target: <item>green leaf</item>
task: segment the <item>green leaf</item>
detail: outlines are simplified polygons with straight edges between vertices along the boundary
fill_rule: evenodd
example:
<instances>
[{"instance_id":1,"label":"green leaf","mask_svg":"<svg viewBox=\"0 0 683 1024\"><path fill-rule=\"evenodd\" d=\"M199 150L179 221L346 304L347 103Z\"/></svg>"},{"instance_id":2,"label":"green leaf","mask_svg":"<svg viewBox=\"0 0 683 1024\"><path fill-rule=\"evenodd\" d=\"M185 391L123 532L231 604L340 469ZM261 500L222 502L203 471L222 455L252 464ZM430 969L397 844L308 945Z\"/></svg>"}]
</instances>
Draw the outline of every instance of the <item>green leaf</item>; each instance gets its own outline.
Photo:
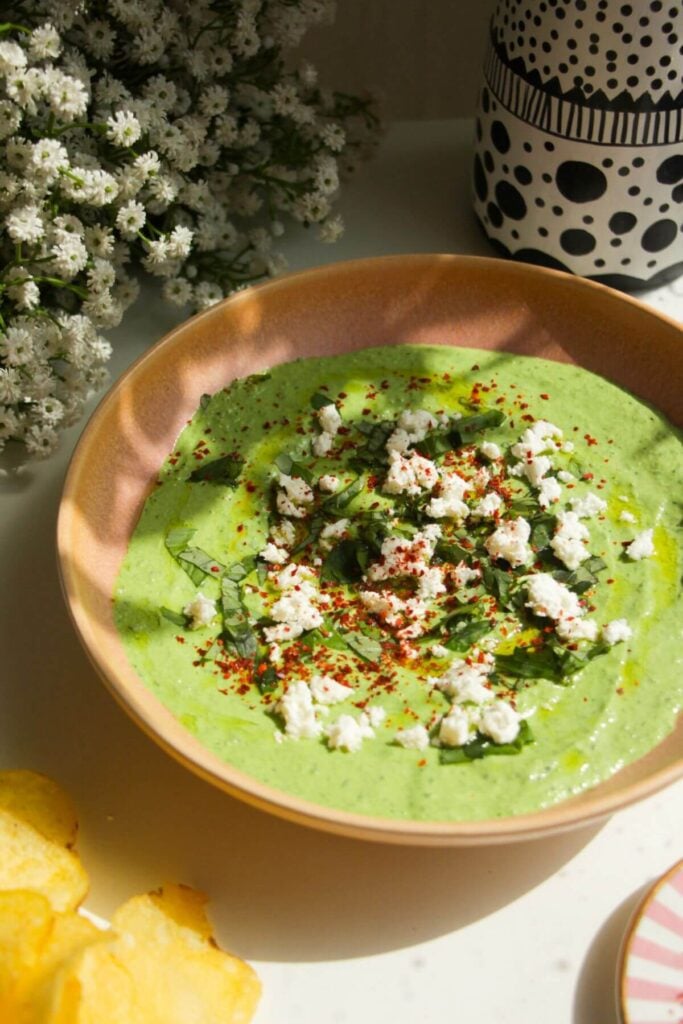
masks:
<instances>
[{"instance_id":1,"label":"green leaf","mask_svg":"<svg viewBox=\"0 0 683 1024\"><path fill-rule=\"evenodd\" d=\"M542 678L556 681L561 680L564 674L564 669L561 661L551 647L545 646L539 648L519 646L509 655L495 655L496 671L504 675L520 678L531 679L538 679Z\"/></svg>"},{"instance_id":2,"label":"green leaf","mask_svg":"<svg viewBox=\"0 0 683 1024\"><path fill-rule=\"evenodd\" d=\"M504 422L505 416L500 409L488 409L461 418L453 423L452 432L459 436L461 445L470 444L474 435L486 429L499 426Z\"/></svg>"},{"instance_id":3,"label":"green leaf","mask_svg":"<svg viewBox=\"0 0 683 1024\"><path fill-rule=\"evenodd\" d=\"M513 574L502 569L497 568L486 562L482 562L481 569L483 582L487 591L494 596L501 607L507 609L511 608L511 593L515 578Z\"/></svg>"},{"instance_id":4,"label":"green leaf","mask_svg":"<svg viewBox=\"0 0 683 1024\"><path fill-rule=\"evenodd\" d=\"M388 454L386 450L386 442L395 429L395 421L388 421L370 422L361 420L355 423L356 429L366 437L366 443L357 449L349 463L353 468L362 469L366 467L373 467L377 468L385 466L388 461Z\"/></svg>"},{"instance_id":5,"label":"green leaf","mask_svg":"<svg viewBox=\"0 0 683 1024\"><path fill-rule=\"evenodd\" d=\"M530 538L530 543L536 551L540 551L549 547L552 538L554 534L557 523L556 516L549 514L540 514L532 519L532 526Z\"/></svg>"},{"instance_id":6,"label":"green leaf","mask_svg":"<svg viewBox=\"0 0 683 1024\"><path fill-rule=\"evenodd\" d=\"M326 406L335 404L334 400L327 395L320 392L317 392L311 397L310 404L316 411Z\"/></svg>"},{"instance_id":7,"label":"green leaf","mask_svg":"<svg viewBox=\"0 0 683 1024\"><path fill-rule=\"evenodd\" d=\"M190 619L183 613L176 612L166 607L162 606L160 609L161 615L169 621L178 626L183 628L187 628Z\"/></svg>"},{"instance_id":8,"label":"green leaf","mask_svg":"<svg viewBox=\"0 0 683 1024\"><path fill-rule=\"evenodd\" d=\"M264 657L256 657L254 664L254 681L261 694L263 694L274 691L278 684L278 678L276 668Z\"/></svg>"},{"instance_id":9,"label":"green leaf","mask_svg":"<svg viewBox=\"0 0 683 1024\"><path fill-rule=\"evenodd\" d=\"M321 507L326 514L337 515L343 511L350 503L364 488L364 482L363 478L359 476L352 481L344 488L323 501Z\"/></svg>"},{"instance_id":10,"label":"green leaf","mask_svg":"<svg viewBox=\"0 0 683 1024\"><path fill-rule=\"evenodd\" d=\"M344 639L334 628L330 623L326 621L324 633L320 627L310 630L302 636L299 642L304 646L313 649L317 646L320 645L333 650L342 651L347 650L347 645Z\"/></svg>"},{"instance_id":11,"label":"green leaf","mask_svg":"<svg viewBox=\"0 0 683 1024\"><path fill-rule=\"evenodd\" d=\"M274 460L275 466L284 474L293 477L298 477L302 479L310 485L313 479L313 475L310 469L294 456L283 452L278 455Z\"/></svg>"},{"instance_id":12,"label":"green leaf","mask_svg":"<svg viewBox=\"0 0 683 1024\"><path fill-rule=\"evenodd\" d=\"M577 569L571 572L560 569L552 574L553 578L562 583L578 594L581 594L590 589L598 583L597 574L607 568L606 562L598 556L592 556L580 565Z\"/></svg>"},{"instance_id":13,"label":"green leaf","mask_svg":"<svg viewBox=\"0 0 683 1024\"><path fill-rule=\"evenodd\" d=\"M456 541L448 540L439 540L435 548L435 558L440 561L455 565L463 561L467 561L472 555L472 551L461 546Z\"/></svg>"},{"instance_id":14,"label":"green leaf","mask_svg":"<svg viewBox=\"0 0 683 1024\"><path fill-rule=\"evenodd\" d=\"M191 473L188 479L192 482L207 482L226 485L232 488L237 487L237 482L245 462L244 458L235 454L230 454L208 462L204 462Z\"/></svg>"},{"instance_id":15,"label":"green leaf","mask_svg":"<svg viewBox=\"0 0 683 1024\"><path fill-rule=\"evenodd\" d=\"M258 640L257 635L250 622L247 611L243 603L240 583L226 573L221 580L221 606L223 621L223 632L224 638L233 648L239 657L246 658L253 657L258 651Z\"/></svg>"},{"instance_id":16,"label":"green leaf","mask_svg":"<svg viewBox=\"0 0 683 1024\"><path fill-rule=\"evenodd\" d=\"M520 723L518 735L512 743L497 744L484 734L478 732L470 742L460 747L450 748L446 747L440 748L439 759L441 764L455 764L464 763L490 756L518 755L524 747L535 739L527 720L523 719Z\"/></svg>"},{"instance_id":17,"label":"green leaf","mask_svg":"<svg viewBox=\"0 0 683 1024\"><path fill-rule=\"evenodd\" d=\"M381 656L382 650L382 646L380 641L359 631L347 631L339 634L351 650L364 660L373 663L378 662Z\"/></svg>"},{"instance_id":18,"label":"green leaf","mask_svg":"<svg viewBox=\"0 0 683 1024\"><path fill-rule=\"evenodd\" d=\"M447 649L460 652L469 650L471 646L491 631L492 625L487 619L473 618L466 619L462 618L447 627L449 631L446 639L440 641Z\"/></svg>"},{"instance_id":19,"label":"green leaf","mask_svg":"<svg viewBox=\"0 0 683 1024\"><path fill-rule=\"evenodd\" d=\"M194 535L196 530L181 528L169 532L165 539L165 545L167 549L196 586L200 585L206 576L216 579L220 576L225 567L200 548L188 546L188 542Z\"/></svg>"},{"instance_id":20,"label":"green leaf","mask_svg":"<svg viewBox=\"0 0 683 1024\"><path fill-rule=\"evenodd\" d=\"M321 581L334 581L340 583L352 583L357 582L362 578L367 561L368 552L364 545L357 540L345 539L332 548L327 555L321 568L320 577Z\"/></svg>"}]
</instances>

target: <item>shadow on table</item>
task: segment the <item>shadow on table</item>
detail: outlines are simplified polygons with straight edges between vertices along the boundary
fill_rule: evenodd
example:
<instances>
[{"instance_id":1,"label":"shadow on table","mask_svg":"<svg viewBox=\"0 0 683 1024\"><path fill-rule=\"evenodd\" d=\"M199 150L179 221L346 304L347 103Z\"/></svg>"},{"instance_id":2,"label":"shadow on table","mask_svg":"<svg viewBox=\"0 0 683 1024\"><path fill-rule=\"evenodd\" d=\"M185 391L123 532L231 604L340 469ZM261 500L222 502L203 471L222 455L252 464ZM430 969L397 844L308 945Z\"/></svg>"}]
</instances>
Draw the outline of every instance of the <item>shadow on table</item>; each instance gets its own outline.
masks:
<instances>
[{"instance_id":1,"label":"shadow on table","mask_svg":"<svg viewBox=\"0 0 683 1024\"><path fill-rule=\"evenodd\" d=\"M631 917L644 896L651 883L647 882L631 894L616 908L597 933L587 952L578 978L573 1011L573 1024L621 1024L617 1006L617 974L620 950Z\"/></svg>"}]
</instances>

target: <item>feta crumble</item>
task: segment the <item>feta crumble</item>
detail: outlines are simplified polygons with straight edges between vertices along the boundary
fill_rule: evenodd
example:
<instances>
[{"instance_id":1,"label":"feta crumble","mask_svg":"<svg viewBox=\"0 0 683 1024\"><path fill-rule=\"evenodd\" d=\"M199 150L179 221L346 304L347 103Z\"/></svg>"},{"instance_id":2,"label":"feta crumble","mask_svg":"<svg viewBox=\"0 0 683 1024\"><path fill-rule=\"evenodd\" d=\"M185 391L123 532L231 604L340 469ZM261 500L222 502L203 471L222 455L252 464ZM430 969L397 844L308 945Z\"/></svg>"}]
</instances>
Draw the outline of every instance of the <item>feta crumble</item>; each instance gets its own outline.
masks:
<instances>
[{"instance_id":1,"label":"feta crumble","mask_svg":"<svg viewBox=\"0 0 683 1024\"><path fill-rule=\"evenodd\" d=\"M323 474L318 481L318 488L325 493L334 493L339 489L340 481L337 476L330 474Z\"/></svg>"},{"instance_id":2,"label":"feta crumble","mask_svg":"<svg viewBox=\"0 0 683 1024\"><path fill-rule=\"evenodd\" d=\"M576 594L563 584L555 580L549 573L539 573L527 578L527 592L528 600L526 604L534 614L554 620L556 632L563 640L594 640L597 636L597 623L590 621L582 621L585 611Z\"/></svg>"},{"instance_id":3,"label":"feta crumble","mask_svg":"<svg viewBox=\"0 0 683 1024\"><path fill-rule=\"evenodd\" d=\"M590 492L581 498L575 498L570 501L570 506L579 518L590 518L605 511L607 507L607 502L594 493Z\"/></svg>"},{"instance_id":4,"label":"feta crumble","mask_svg":"<svg viewBox=\"0 0 683 1024\"><path fill-rule=\"evenodd\" d=\"M331 402L317 410L317 417L322 431L331 435L336 435L342 425L342 418L335 404Z\"/></svg>"},{"instance_id":5,"label":"feta crumble","mask_svg":"<svg viewBox=\"0 0 683 1024\"><path fill-rule=\"evenodd\" d=\"M190 626L191 629L198 629L210 624L217 613L216 602L199 592L194 599L183 608L183 613L191 619Z\"/></svg>"},{"instance_id":6,"label":"feta crumble","mask_svg":"<svg viewBox=\"0 0 683 1024\"><path fill-rule=\"evenodd\" d=\"M288 552L283 548L278 546L272 542L268 542L265 546L259 553L259 557L265 561L274 564L283 564L287 562L289 558Z\"/></svg>"},{"instance_id":7,"label":"feta crumble","mask_svg":"<svg viewBox=\"0 0 683 1024\"><path fill-rule=\"evenodd\" d=\"M480 446L479 450L485 457L492 461L497 461L503 456L500 448L495 442L485 441Z\"/></svg>"},{"instance_id":8,"label":"feta crumble","mask_svg":"<svg viewBox=\"0 0 683 1024\"><path fill-rule=\"evenodd\" d=\"M324 549L328 550L333 546L335 541L343 537L348 533L349 519L343 518L325 526L322 530L319 537L321 545Z\"/></svg>"},{"instance_id":9,"label":"feta crumble","mask_svg":"<svg viewBox=\"0 0 683 1024\"><path fill-rule=\"evenodd\" d=\"M615 644L629 640L633 634L632 630L626 619L616 619L606 624L601 631L601 636L604 641L611 646Z\"/></svg>"},{"instance_id":10,"label":"feta crumble","mask_svg":"<svg viewBox=\"0 0 683 1024\"><path fill-rule=\"evenodd\" d=\"M426 749L429 745L429 734L427 730L423 725L418 724L411 728L397 731L395 735L395 742L399 745L406 749L422 751Z\"/></svg>"},{"instance_id":11,"label":"feta crumble","mask_svg":"<svg viewBox=\"0 0 683 1024\"><path fill-rule=\"evenodd\" d=\"M442 475L438 493L428 504L425 509L426 514L432 518L456 518L461 519L467 517L469 513L469 508L463 500L464 495L472 489L469 482L465 480L456 472L452 470Z\"/></svg>"},{"instance_id":12,"label":"feta crumble","mask_svg":"<svg viewBox=\"0 0 683 1024\"><path fill-rule=\"evenodd\" d=\"M653 529L647 529L639 534L628 546L625 552L628 557L633 560L640 560L652 556L655 550L653 540Z\"/></svg>"},{"instance_id":13,"label":"feta crumble","mask_svg":"<svg viewBox=\"0 0 683 1024\"><path fill-rule=\"evenodd\" d=\"M276 710L284 719L286 735L294 740L318 738L321 734L322 726L316 715L311 691L306 682L298 680L289 684L276 706Z\"/></svg>"},{"instance_id":14,"label":"feta crumble","mask_svg":"<svg viewBox=\"0 0 683 1024\"><path fill-rule=\"evenodd\" d=\"M348 714L343 714L325 729L328 745L332 749L345 750L350 753L355 753L361 749L364 739L374 738L375 734L368 715L364 711L357 719Z\"/></svg>"},{"instance_id":15,"label":"feta crumble","mask_svg":"<svg viewBox=\"0 0 683 1024\"><path fill-rule=\"evenodd\" d=\"M480 704L490 700L492 696L491 690L486 686L488 677L493 670L495 661L492 655L474 652L472 658L467 660L460 660L453 662L441 677L430 677L429 682L437 688L452 698L455 704L466 703ZM481 656L481 661L476 659Z\"/></svg>"},{"instance_id":16,"label":"feta crumble","mask_svg":"<svg viewBox=\"0 0 683 1024\"><path fill-rule=\"evenodd\" d=\"M440 721L438 737L441 744L452 747L464 746L475 734L475 722L470 709L459 705L454 705Z\"/></svg>"},{"instance_id":17,"label":"feta crumble","mask_svg":"<svg viewBox=\"0 0 683 1024\"><path fill-rule=\"evenodd\" d=\"M314 494L309 485L301 477L293 477L280 472L279 477L279 488L276 498L277 509L282 515L294 518L302 518L307 515L307 510L301 506L311 504L314 500Z\"/></svg>"},{"instance_id":18,"label":"feta crumble","mask_svg":"<svg viewBox=\"0 0 683 1024\"><path fill-rule=\"evenodd\" d=\"M531 531L530 525L522 516L502 523L485 541L485 547L493 559L503 558L514 568L528 563L533 560L533 553L528 543Z\"/></svg>"},{"instance_id":19,"label":"feta crumble","mask_svg":"<svg viewBox=\"0 0 683 1024\"><path fill-rule=\"evenodd\" d=\"M278 574L277 584L283 593L273 605L269 613L277 625L266 627L263 632L268 643L295 639L305 631L321 626L324 620L314 601L321 598L319 592L312 582L312 573L307 567L292 563Z\"/></svg>"},{"instance_id":20,"label":"feta crumble","mask_svg":"<svg viewBox=\"0 0 683 1024\"><path fill-rule=\"evenodd\" d=\"M619 514L619 520L624 522L631 523L636 523L636 516L628 511L624 510Z\"/></svg>"},{"instance_id":21,"label":"feta crumble","mask_svg":"<svg viewBox=\"0 0 683 1024\"><path fill-rule=\"evenodd\" d=\"M478 727L481 732L488 736L497 744L511 743L516 739L520 728L520 716L508 702L502 700L498 700L490 705L482 708L479 718Z\"/></svg>"},{"instance_id":22,"label":"feta crumble","mask_svg":"<svg viewBox=\"0 0 683 1024\"><path fill-rule=\"evenodd\" d=\"M432 490L439 479L439 471L433 461L416 454L412 454L408 457L393 449L389 454L389 468L383 486L384 493L393 494L406 494L412 496L420 494L422 490Z\"/></svg>"},{"instance_id":23,"label":"feta crumble","mask_svg":"<svg viewBox=\"0 0 683 1024\"><path fill-rule=\"evenodd\" d=\"M405 453L412 444L417 444L425 438L429 432L437 426L437 420L432 414L425 410L404 410L399 416L396 428L388 438L386 444L386 449L390 452L395 451L401 453Z\"/></svg>"},{"instance_id":24,"label":"feta crumble","mask_svg":"<svg viewBox=\"0 0 683 1024\"><path fill-rule=\"evenodd\" d=\"M501 496L494 491L491 491L472 508L470 514L473 519L490 518L495 517L501 510L503 503Z\"/></svg>"},{"instance_id":25,"label":"feta crumble","mask_svg":"<svg viewBox=\"0 0 683 1024\"><path fill-rule=\"evenodd\" d=\"M581 563L590 557L590 553L585 543L590 539L589 531L581 521L576 512L568 512L560 512L557 517L558 526L554 535L550 542L550 547L558 558L572 571L577 569Z\"/></svg>"},{"instance_id":26,"label":"feta crumble","mask_svg":"<svg viewBox=\"0 0 683 1024\"><path fill-rule=\"evenodd\" d=\"M354 689L338 682L330 676L315 675L311 679L309 685L310 690L314 700L317 704L330 705L346 700L354 693Z\"/></svg>"}]
</instances>

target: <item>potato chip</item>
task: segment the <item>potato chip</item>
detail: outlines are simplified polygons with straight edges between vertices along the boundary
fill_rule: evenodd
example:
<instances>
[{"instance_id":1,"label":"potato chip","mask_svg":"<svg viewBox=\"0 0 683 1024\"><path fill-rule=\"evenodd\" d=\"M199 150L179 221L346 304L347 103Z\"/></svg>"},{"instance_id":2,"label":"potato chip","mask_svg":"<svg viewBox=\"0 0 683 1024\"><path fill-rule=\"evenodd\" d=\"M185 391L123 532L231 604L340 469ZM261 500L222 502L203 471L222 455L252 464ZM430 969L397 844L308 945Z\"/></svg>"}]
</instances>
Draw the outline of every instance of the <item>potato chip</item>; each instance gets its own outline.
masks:
<instances>
[{"instance_id":1,"label":"potato chip","mask_svg":"<svg viewBox=\"0 0 683 1024\"><path fill-rule=\"evenodd\" d=\"M46 838L43 834L8 811L0 809L0 891L27 889L40 893L46 897L54 909L59 911L72 910L80 904L88 891L88 879L79 858L64 846Z\"/></svg>"},{"instance_id":2,"label":"potato chip","mask_svg":"<svg viewBox=\"0 0 683 1024\"><path fill-rule=\"evenodd\" d=\"M147 1024L147 1019L138 1008L136 995L131 977L113 952L109 941L105 939L87 946L68 960L66 964L56 972L48 1005L39 1016L32 1019L30 1024Z\"/></svg>"},{"instance_id":3,"label":"potato chip","mask_svg":"<svg viewBox=\"0 0 683 1024\"><path fill-rule=\"evenodd\" d=\"M260 984L253 970L242 961L218 949L212 939L209 924L203 911L206 896L186 887L169 885L159 892L132 898L116 911L112 923L119 936L112 948L131 976L143 1007L145 1024L187 1024L191 1021L199 1021L203 1024L245 1024L251 1019L260 995Z\"/></svg>"},{"instance_id":4,"label":"potato chip","mask_svg":"<svg viewBox=\"0 0 683 1024\"><path fill-rule=\"evenodd\" d=\"M78 824L75 808L71 799L60 786L48 777L38 773L26 770L0 770L0 809L8 811L37 830L47 838L65 847L71 847L75 842Z\"/></svg>"},{"instance_id":5,"label":"potato chip","mask_svg":"<svg viewBox=\"0 0 683 1024\"><path fill-rule=\"evenodd\" d=\"M23 979L32 975L40 958L42 949L51 930L54 914L49 901L39 893L22 890L0 892L0 1022L12 1021L16 1018L18 994Z\"/></svg>"}]
</instances>

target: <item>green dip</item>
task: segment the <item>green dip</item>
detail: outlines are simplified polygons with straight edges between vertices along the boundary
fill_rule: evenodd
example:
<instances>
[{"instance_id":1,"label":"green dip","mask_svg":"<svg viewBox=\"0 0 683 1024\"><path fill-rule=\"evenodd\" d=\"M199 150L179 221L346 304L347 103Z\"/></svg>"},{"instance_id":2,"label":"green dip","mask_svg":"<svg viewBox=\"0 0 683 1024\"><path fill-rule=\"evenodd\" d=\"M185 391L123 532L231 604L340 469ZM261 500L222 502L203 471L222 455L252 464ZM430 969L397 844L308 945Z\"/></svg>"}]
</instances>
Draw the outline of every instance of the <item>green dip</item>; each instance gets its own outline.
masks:
<instances>
[{"instance_id":1,"label":"green dip","mask_svg":"<svg viewBox=\"0 0 683 1024\"><path fill-rule=\"evenodd\" d=\"M680 433L655 411L612 384L580 368L537 359L471 349L405 346L371 349L332 358L300 360L234 383L202 404L161 469L132 538L115 589L115 617L128 657L145 684L193 735L221 759L274 788L332 808L395 819L478 820L524 813L552 805L597 783L657 745L674 727L683 695L681 565L683 530L683 447ZM534 419L549 421L564 431L552 454L552 472L565 475L560 501L539 510L534 489L518 476L507 481L505 517L523 516L546 531L532 534L536 571L557 574L573 587L567 567L546 548L555 514L590 492L607 502L603 513L584 519L595 575L578 588L587 616L601 627L625 619L634 635L620 643L557 643L551 618L533 617L524 603L524 566L513 569L499 558L482 561L521 597L501 611L487 648L495 655L536 653L533 644L553 645L569 658L565 678L499 676L496 682L531 728L528 741L502 756L483 756L442 764L444 748L407 749L395 742L397 733L423 721L431 728L449 708L448 698L428 682L473 651L470 644L436 658L424 636L402 646L377 616L335 621L340 635L366 636L365 659L325 627L280 645L284 661L271 663L258 620L272 609L274 566L252 560L265 546L275 515L274 481L289 457L299 458L319 502L331 498L315 488L321 474L337 475L343 487L359 475L365 487L335 518L364 516L411 531L437 520L450 541L480 544L496 525L492 519L472 523L427 519L400 495L387 495L382 487L386 470L367 449L372 424L397 418L405 408L468 419L484 410L501 412L503 421L459 440L473 465L492 466L480 453L484 440L508 451ZM317 673L331 675L355 688L353 696L325 711L325 722L370 706L383 708L387 715L357 752L331 748L324 738L294 739L284 735L276 701L290 682ZM316 409L326 397L335 402L344 423L328 456L311 455L311 442L320 432ZM248 645L216 644L222 628L219 579L225 567L236 567L226 638L245 635ZM299 549L290 560L328 558L338 539L322 551L310 538L314 506L295 522ZM479 580L446 600L476 616L495 605ZM200 592L217 602L218 614L209 624L195 629L183 611ZM324 614L345 614L341 594L353 602L364 581L321 583L333 599ZM651 528L655 553L636 561L627 556L626 544ZM184 544L217 562L189 568L175 557ZM211 478L211 463L220 457L225 482ZM521 633L509 626L515 615L523 621ZM476 549L465 554L478 565Z\"/></svg>"}]
</instances>

